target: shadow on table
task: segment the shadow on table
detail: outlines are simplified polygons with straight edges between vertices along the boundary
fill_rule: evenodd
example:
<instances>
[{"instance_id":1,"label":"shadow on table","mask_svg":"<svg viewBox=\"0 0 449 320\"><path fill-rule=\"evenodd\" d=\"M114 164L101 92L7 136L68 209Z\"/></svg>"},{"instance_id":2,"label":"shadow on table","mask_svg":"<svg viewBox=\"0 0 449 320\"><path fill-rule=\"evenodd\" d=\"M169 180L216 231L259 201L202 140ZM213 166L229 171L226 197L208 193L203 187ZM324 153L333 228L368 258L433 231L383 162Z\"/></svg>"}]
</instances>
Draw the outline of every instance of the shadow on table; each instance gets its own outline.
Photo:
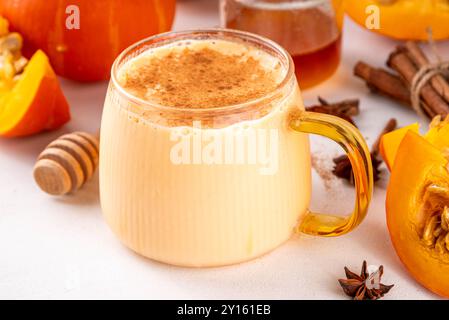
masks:
<instances>
[{"instance_id":1,"label":"shadow on table","mask_svg":"<svg viewBox=\"0 0 449 320\"><path fill-rule=\"evenodd\" d=\"M0 139L0 159L6 159L6 170L25 170L30 172L30 181L32 181L32 172L38 156L50 142L56 139L63 134L70 132L69 128L62 128L62 129L55 131L43 133L33 136L22 138ZM99 204L99 194L98 171L98 167L96 172L92 177L83 187L74 193L69 195L54 197L55 201L73 205L95 205ZM20 162L19 166L14 164L14 168L8 168L8 163L12 164L16 162Z\"/></svg>"},{"instance_id":2,"label":"shadow on table","mask_svg":"<svg viewBox=\"0 0 449 320\"><path fill-rule=\"evenodd\" d=\"M100 204L99 193L99 182L98 167L95 173L90 180L86 182L84 186L80 189L74 193L59 197L54 198L59 202L70 205L85 206L95 206Z\"/></svg>"},{"instance_id":3,"label":"shadow on table","mask_svg":"<svg viewBox=\"0 0 449 320\"><path fill-rule=\"evenodd\" d=\"M24 162L32 167L35 163L38 156L50 142L62 135L70 131L66 128L62 128L55 131L41 133L36 135L26 137L14 138L0 138L0 158L7 158L12 161L19 161Z\"/></svg>"}]
</instances>

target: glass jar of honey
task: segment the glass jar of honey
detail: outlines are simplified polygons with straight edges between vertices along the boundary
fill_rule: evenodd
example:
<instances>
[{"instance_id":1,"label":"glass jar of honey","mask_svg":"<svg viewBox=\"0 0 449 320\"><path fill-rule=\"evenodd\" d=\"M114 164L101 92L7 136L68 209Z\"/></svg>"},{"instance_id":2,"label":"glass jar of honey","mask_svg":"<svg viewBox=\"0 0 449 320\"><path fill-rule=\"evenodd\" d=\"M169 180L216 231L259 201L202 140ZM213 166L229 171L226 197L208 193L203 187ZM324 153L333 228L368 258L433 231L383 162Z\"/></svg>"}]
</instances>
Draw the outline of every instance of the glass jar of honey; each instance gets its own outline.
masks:
<instances>
[{"instance_id":1,"label":"glass jar of honey","mask_svg":"<svg viewBox=\"0 0 449 320\"><path fill-rule=\"evenodd\" d=\"M295 64L296 74L301 88L305 89L321 83L332 75L336 70L340 62L341 52L343 16L343 0L221 0L220 7L221 23L223 27L253 32L275 41L284 47L291 55Z\"/></svg>"}]
</instances>

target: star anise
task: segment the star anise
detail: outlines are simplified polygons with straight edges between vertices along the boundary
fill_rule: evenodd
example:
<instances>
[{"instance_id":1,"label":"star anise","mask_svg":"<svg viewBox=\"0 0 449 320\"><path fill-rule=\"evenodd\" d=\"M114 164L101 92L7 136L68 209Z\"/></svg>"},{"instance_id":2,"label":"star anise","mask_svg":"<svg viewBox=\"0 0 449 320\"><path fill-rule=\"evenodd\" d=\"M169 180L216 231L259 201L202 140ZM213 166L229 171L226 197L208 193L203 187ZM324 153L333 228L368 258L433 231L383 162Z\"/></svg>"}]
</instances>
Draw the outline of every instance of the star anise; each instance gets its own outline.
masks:
<instances>
[{"instance_id":1,"label":"star anise","mask_svg":"<svg viewBox=\"0 0 449 320\"><path fill-rule=\"evenodd\" d=\"M322 97L318 97L319 104L307 107L306 108L307 111L315 112L319 113L323 113L336 116L341 118L349 122L355 126L356 125L352 117L359 114L359 99L349 99L337 102L330 103Z\"/></svg>"},{"instance_id":2,"label":"star anise","mask_svg":"<svg viewBox=\"0 0 449 320\"><path fill-rule=\"evenodd\" d=\"M380 165L383 163L379 156L379 148L380 140L383 135L396 129L397 123L396 119L392 118L394 119L390 119L376 141L373 145L371 151L371 156L373 171L374 182L378 181L380 177ZM354 180L352 168L349 158L345 155L342 155L333 159L335 165L334 166L333 172L337 177L345 179L354 185Z\"/></svg>"},{"instance_id":3,"label":"star anise","mask_svg":"<svg viewBox=\"0 0 449 320\"><path fill-rule=\"evenodd\" d=\"M344 268L347 279L340 279L338 280L344 292L355 300L375 300L379 299L389 292L394 285L385 285L380 282L381 278L383 274L383 266L380 266L378 270L378 278L379 282L376 286L376 284L369 283L370 279L370 275L367 271L367 264L364 260L363 263L360 275L358 275L351 271L346 267Z\"/></svg>"},{"instance_id":4,"label":"star anise","mask_svg":"<svg viewBox=\"0 0 449 320\"><path fill-rule=\"evenodd\" d=\"M340 178L347 180L350 184L354 185L354 178L351 164L349 158L345 154L340 156L333 159L334 165L333 171L332 171L334 175ZM373 174L374 182L377 182L380 178L381 171L380 166L383 162L379 157L379 154L376 152L371 152L371 159L373 170Z\"/></svg>"}]
</instances>

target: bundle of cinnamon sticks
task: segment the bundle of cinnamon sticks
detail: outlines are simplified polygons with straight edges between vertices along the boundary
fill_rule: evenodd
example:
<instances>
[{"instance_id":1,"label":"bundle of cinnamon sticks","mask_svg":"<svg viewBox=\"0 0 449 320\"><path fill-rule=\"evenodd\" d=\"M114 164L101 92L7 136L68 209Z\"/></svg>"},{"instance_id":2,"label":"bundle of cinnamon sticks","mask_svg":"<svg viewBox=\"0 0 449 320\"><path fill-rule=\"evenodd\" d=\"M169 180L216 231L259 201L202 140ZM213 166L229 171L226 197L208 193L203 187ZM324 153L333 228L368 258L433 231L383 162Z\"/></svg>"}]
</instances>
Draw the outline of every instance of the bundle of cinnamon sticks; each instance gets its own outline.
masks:
<instances>
[{"instance_id":1,"label":"bundle of cinnamon sticks","mask_svg":"<svg viewBox=\"0 0 449 320\"><path fill-rule=\"evenodd\" d=\"M417 43L412 41L408 41L403 45L399 45L395 49L389 56L386 64L394 71L373 67L362 61L358 62L354 69L354 74L364 80L371 91L387 96L404 104L413 107L412 90L419 90L415 93L419 98L418 103L418 107L422 113L432 118L438 115L445 117L449 114L449 81L441 74L437 74L430 77L429 81L423 83L420 87L416 88L415 83L415 77L421 69L429 67L430 61Z\"/></svg>"}]
</instances>

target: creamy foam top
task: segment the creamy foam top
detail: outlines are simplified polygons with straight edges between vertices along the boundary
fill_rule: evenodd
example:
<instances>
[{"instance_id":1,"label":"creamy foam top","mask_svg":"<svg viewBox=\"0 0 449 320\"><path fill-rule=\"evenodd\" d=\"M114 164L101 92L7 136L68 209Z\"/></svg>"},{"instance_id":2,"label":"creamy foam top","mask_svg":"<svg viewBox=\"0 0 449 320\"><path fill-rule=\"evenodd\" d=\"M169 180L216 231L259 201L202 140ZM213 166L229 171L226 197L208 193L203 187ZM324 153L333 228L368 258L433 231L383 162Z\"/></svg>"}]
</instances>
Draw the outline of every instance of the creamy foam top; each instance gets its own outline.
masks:
<instances>
[{"instance_id":1,"label":"creamy foam top","mask_svg":"<svg viewBox=\"0 0 449 320\"><path fill-rule=\"evenodd\" d=\"M118 75L118 81L128 92L144 100L166 106L188 108L210 108L231 105L245 102L261 97L274 90L285 77L286 71L278 59L255 47L240 43L223 40L191 40L175 42L169 45L146 51L124 64L120 69Z\"/></svg>"}]
</instances>

